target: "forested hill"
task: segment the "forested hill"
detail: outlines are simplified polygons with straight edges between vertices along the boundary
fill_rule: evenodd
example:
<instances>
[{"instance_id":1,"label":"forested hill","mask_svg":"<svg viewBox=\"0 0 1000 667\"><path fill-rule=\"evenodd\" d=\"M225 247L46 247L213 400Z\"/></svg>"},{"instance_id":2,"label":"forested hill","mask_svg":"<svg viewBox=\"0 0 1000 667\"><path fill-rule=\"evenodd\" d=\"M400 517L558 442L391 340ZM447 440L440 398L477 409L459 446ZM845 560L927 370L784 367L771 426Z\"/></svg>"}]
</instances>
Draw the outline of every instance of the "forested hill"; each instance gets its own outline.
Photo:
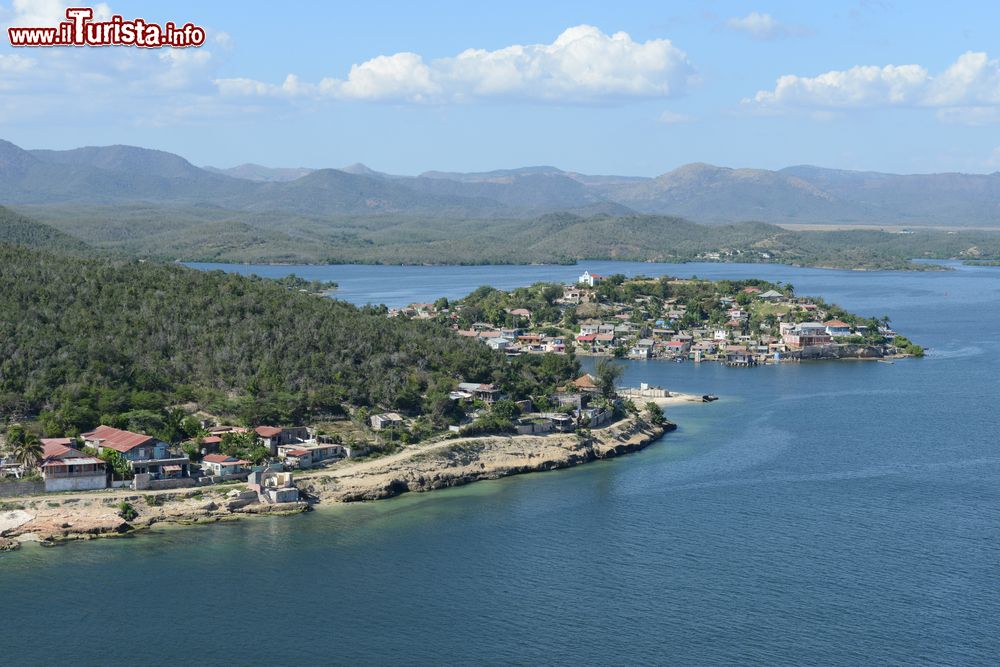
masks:
<instances>
[{"instance_id":1,"label":"forested hill","mask_svg":"<svg viewBox=\"0 0 1000 667\"><path fill-rule=\"evenodd\" d=\"M377 406L427 414L432 420L448 409L447 393L458 380L497 382L518 395L563 381L575 371L575 360L565 357L555 362L535 358L511 362L477 342L458 338L434 323L389 319L377 309L366 309L293 290L263 279L148 262L69 257L0 243L0 414L40 414L47 434L72 433L104 422L119 423L126 414L193 400L212 412L238 417L248 423L296 423L324 414L338 414L345 404Z\"/></svg>"},{"instance_id":2,"label":"forested hill","mask_svg":"<svg viewBox=\"0 0 1000 667\"><path fill-rule=\"evenodd\" d=\"M0 243L4 243L69 252L83 252L89 250L89 246L82 241L68 234L19 214L0 205Z\"/></svg>"}]
</instances>

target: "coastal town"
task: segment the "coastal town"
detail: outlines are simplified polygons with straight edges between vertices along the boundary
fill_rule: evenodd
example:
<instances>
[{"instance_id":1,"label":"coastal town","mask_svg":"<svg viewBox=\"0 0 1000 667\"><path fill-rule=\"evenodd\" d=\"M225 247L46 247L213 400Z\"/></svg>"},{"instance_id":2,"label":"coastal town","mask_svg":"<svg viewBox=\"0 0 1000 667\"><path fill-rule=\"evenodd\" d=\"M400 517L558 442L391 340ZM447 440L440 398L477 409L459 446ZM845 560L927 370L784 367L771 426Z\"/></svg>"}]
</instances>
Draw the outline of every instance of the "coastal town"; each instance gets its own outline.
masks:
<instances>
[{"instance_id":1,"label":"coastal town","mask_svg":"<svg viewBox=\"0 0 1000 667\"><path fill-rule=\"evenodd\" d=\"M482 288L462 301L415 304L390 312L391 316L433 319L451 327L457 335L474 338L510 356L545 353L612 356L621 358L700 362L714 361L737 367L815 359L885 359L901 356L921 356L923 350L892 330L887 318L861 318L818 300L796 296L791 285L772 284L757 280L715 282L695 279L608 277L585 271L574 284L540 284L507 292Z\"/></svg>"},{"instance_id":2,"label":"coastal town","mask_svg":"<svg viewBox=\"0 0 1000 667\"><path fill-rule=\"evenodd\" d=\"M634 388L621 385L623 367L615 358L697 363L718 362L735 368L814 359L885 359L922 355L922 349L891 329L887 318L862 318L820 300L796 296L791 285L753 280L733 281L605 276L586 271L572 284L541 283L507 292L486 287L452 303L446 299L389 311L388 317L430 320L461 338L475 339L512 363L523 355L548 355L533 361L560 363L556 378L579 367L574 355L598 357L593 371L528 394L502 382L477 382L456 378L435 401L436 422L420 411L392 406L346 406L340 417L286 425L235 423L190 404L165 408L161 416L139 412L132 419L50 437L16 423L5 428L0 466L0 538L10 548L14 536L36 535L44 541L117 534L162 521L185 522L216 521L244 514L300 512L322 501L369 500L535 470L547 470L643 448L673 427L662 408L681 402L712 403L716 396L681 394L643 383Z\"/></svg>"}]
</instances>

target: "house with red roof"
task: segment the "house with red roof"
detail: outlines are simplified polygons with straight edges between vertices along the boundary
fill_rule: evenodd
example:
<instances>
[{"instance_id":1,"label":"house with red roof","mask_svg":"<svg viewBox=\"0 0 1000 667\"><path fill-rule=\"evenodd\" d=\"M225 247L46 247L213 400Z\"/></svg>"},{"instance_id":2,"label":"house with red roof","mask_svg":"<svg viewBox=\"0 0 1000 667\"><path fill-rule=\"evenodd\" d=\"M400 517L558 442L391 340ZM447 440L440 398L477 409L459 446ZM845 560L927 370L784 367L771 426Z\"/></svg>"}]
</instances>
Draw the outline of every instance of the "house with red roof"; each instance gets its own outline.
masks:
<instances>
[{"instance_id":1,"label":"house with red roof","mask_svg":"<svg viewBox=\"0 0 1000 667\"><path fill-rule=\"evenodd\" d=\"M46 491L77 491L94 490L107 488L108 482L105 462L95 457L90 456L70 446L74 441L68 438L42 438L43 453L40 468Z\"/></svg>"},{"instance_id":2,"label":"house with red roof","mask_svg":"<svg viewBox=\"0 0 1000 667\"><path fill-rule=\"evenodd\" d=\"M595 393L599 391L599 387L594 376L588 373L581 376L574 381L573 384L576 389L582 392Z\"/></svg>"},{"instance_id":3,"label":"house with red roof","mask_svg":"<svg viewBox=\"0 0 1000 667\"><path fill-rule=\"evenodd\" d=\"M851 335L851 327L848 323L838 320L831 320L824 323L827 333L832 336L847 336Z\"/></svg>"},{"instance_id":4,"label":"house with red roof","mask_svg":"<svg viewBox=\"0 0 1000 667\"><path fill-rule=\"evenodd\" d=\"M209 472L214 476L218 476L241 475L248 472L250 462L223 454L207 454L202 460L202 469Z\"/></svg>"},{"instance_id":5,"label":"house with red roof","mask_svg":"<svg viewBox=\"0 0 1000 667\"><path fill-rule=\"evenodd\" d=\"M187 456L173 454L166 443L152 436L103 425L93 431L81 435L87 445L97 450L99 454L109 451L119 452L127 461L134 474L148 474L154 479L188 477L190 461Z\"/></svg>"},{"instance_id":6,"label":"house with red roof","mask_svg":"<svg viewBox=\"0 0 1000 667\"><path fill-rule=\"evenodd\" d=\"M311 435L307 427L291 427L258 426L253 429L261 440L264 446L268 447L272 456L277 456L279 446L290 444L301 444L311 439Z\"/></svg>"}]
</instances>

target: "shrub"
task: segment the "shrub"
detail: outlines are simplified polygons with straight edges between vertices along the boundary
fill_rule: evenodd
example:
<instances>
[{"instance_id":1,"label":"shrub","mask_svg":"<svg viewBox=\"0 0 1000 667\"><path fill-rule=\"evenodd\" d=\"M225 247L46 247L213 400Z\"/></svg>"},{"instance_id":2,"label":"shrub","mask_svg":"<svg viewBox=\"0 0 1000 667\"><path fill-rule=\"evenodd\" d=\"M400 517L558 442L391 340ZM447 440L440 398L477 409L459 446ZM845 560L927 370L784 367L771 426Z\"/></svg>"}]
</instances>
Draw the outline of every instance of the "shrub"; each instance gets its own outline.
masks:
<instances>
[{"instance_id":1,"label":"shrub","mask_svg":"<svg viewBox=\"0 0 1000 667\"><path fill-rule=\"evenodd\" d=\"M117 506L119 516L127 521L131 521L138 517L139 513L135 509L129 502L122 500Z\"/></svg>"}]
</instances>

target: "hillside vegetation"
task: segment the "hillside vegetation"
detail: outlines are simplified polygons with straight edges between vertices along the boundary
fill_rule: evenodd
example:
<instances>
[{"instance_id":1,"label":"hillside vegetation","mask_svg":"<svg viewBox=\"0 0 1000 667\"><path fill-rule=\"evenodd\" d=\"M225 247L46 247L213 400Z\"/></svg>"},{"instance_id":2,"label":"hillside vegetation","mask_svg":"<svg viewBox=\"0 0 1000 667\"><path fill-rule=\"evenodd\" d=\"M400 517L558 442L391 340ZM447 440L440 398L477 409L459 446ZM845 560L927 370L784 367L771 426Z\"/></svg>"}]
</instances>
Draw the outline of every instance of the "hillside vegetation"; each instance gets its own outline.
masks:
<instances>
[{"instance_id":1,"label":"hillside vegetation","mask_svg":"<svg viewBox=\"0 0 1000 667\"><path fill-rule=\"evenodd\" d=\"M299 423L324 415L343 415L347 406L370 406L423 414L443 423L451 406L446 396L459 380L495 382L514 396L525 396L560 383L578 370L573 357L508 359L477 342L461 339L433 323L390 319L379 309L362 309L262 279L149 262L70 257L0 243L0 415L40 415L47 434L75 433L99 423L129 423L129 416L192 400L211 412L238 418L247 423Z\"/></svg>"},{"instance_id":2,"label":"hillside vegetation","mask_svg":"<svg viewBox=\"0 0 1000 667\"><path fill-rule=\"evenodd\" d=\"M13 244L36 248L43 248L68 252L84 252L89 248L84 242L68 234L24 216L0 205L0 243Z\"/></svg>"},{"instance_id":3,"label":"hillside vegetation","mask_svg":"<svg viewBox=\"0 0 1000 667\"><path fill-rule=\"evenodd\" d=\"M610 259L675 262L701 260L780 263L854 269L916 269L910 258L1000 259L1000 232L919 230L905 234L873 230L795 231L764 223L701 225L677 217L550 214L535 219L465 220L416 216L356 216L329 218L293 214L243 213L214 208L164 208L148 205L117 206L27 207L23 210L63 232L74 235L94 247L134 256L169 260L235 262L449 264L570 263L587 259Z\"/></svg>"}]
</instances>

